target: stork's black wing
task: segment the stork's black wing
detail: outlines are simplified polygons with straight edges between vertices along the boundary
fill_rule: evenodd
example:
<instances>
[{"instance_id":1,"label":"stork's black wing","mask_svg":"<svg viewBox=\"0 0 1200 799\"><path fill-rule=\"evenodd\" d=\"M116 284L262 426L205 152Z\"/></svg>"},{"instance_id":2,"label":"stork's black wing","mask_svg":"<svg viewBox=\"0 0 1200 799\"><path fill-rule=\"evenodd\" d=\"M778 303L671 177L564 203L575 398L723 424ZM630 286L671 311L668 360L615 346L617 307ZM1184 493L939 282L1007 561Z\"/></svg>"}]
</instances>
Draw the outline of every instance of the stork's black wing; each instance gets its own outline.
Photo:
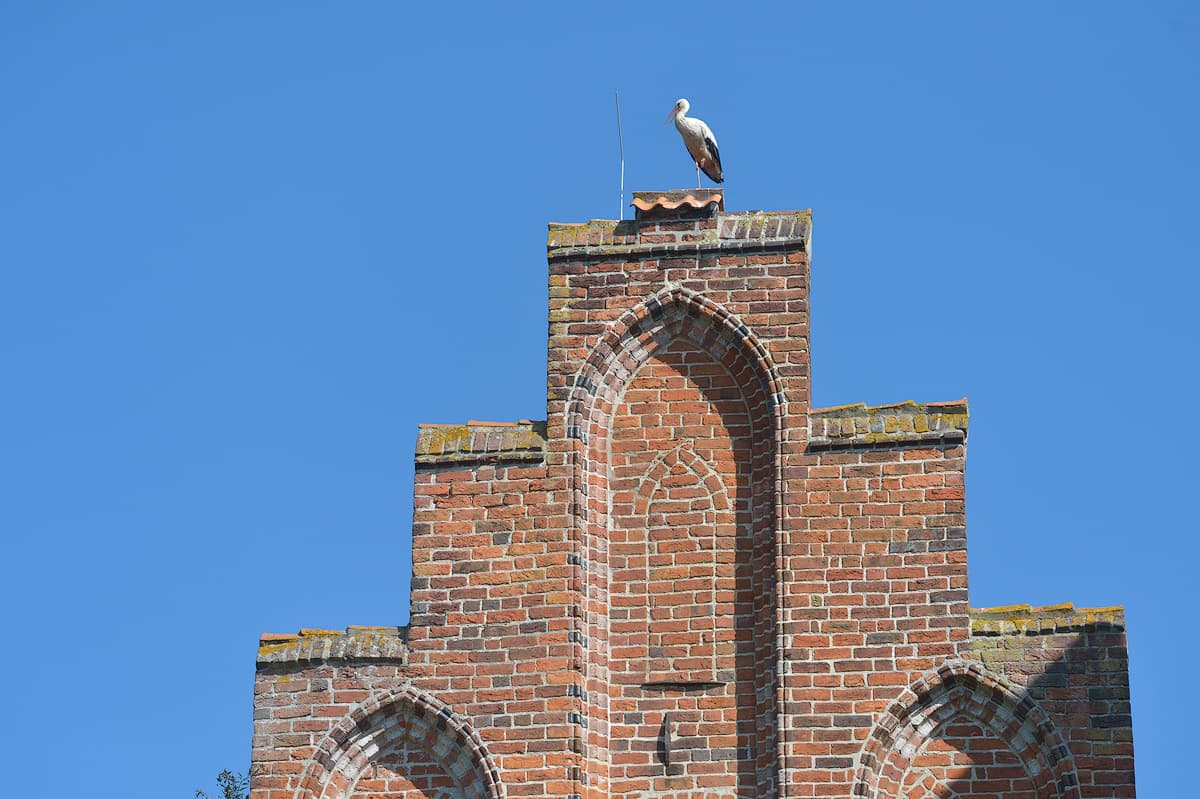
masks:
<instances>
[{"instance_id":1,"label":"stork's black wing","mask_svg":"<svg viewBox=\"0 0 1200 799\"><path fill-rule=\"evenodd\" d=\"M716 142L710 135L705 135L704 142L706 148L711 154L711 163L702 164L701 166L706 175L712 180L717 183L723 183L723 170L721 164L719 152Z\"/></svg>"}]
</instances>

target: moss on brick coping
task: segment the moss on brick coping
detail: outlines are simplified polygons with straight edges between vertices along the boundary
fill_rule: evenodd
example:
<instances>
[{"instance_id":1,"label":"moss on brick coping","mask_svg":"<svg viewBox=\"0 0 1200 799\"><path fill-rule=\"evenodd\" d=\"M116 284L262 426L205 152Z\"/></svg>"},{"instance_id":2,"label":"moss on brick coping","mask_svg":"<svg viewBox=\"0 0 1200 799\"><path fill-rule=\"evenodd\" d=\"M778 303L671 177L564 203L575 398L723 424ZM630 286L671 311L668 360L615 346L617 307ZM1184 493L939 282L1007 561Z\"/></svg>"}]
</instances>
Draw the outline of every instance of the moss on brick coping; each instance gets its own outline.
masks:
<instances>
[{"instance_id":1,"label":"moss on brick coping","mask_svg":"<svg viewBox=\"0 0 1200 799\"><path fill-rule=\"evenodd\" d=\"M260 636L257 663L272 663L315 660L344 659L373 659L396 661L405 661L407 657L407 627L349 626L346 630L302 629L297 634L283 634L267 633Z\"/></svg>"},{"instance_id":2,"label":"moss on brick coping","mask_svg":"<svg viewBox=\"0 0 1200 799\"><path fill-rule=\"evenodd\" d=\"M1125 626L1124 608L1120 606L1093 608L1077 608L1070 602L1057 605L1034 607L1027 604L984 608L972 608L970 612L971 632L975 636L1028 635L1047 634L1076 631L1100 627L1123 630Z\"/></svg>"},{"instance_id":3,"label":"moss on brick coping","mask_svg":"<svg viewBox=\"0 0 1200 799\"><path fill-rule=\"evenodd\" d=\"M890 405L868 406L863 403L810 410L809 423L810 429L809 446L816 449L928 442L956 442L965 440L968 426L969 412L966 398L956 401L919 404L911 400Z\"/></svg>"},{"instance_id":4,"label":"moss on brick coping","mask_svg":"<svg viewBox=\"0 0 1200 799\"><path fill-rule=\"evenodd\" d=\"M702 243L713 244L719 241L765 242L806 241L810 235L812 215L811 209L791 211L720 213L715 217L715 226L705 227L688 235L702 235L702 241L687 239L685 243L694 246ZM593 252L600 250L614 254L623 254L649 246L653 248L661 243L650 245L640 243L638 221L596 219L578 223L548 223L547 249L553 253L558 250L585 249Z\"/></svg>"},{"instance_id":5,"label":"moss on brick coping","mask_svg":"<svg viewBox=\"0 0 1200 799\"><path fill-rule=\"evenodd\" d=\"M488 422L471 420L463 425L423 424L419 426L415 457L416 464L432 465L511 461L541 461L546 451L546 421L521 420L517 422Z\"/></svg>"},{"instance_id":6,"label":"moss on brick coping","mask_svg":"<svg viewBox=\"0 0 1200 799\"><path fill-rule=\"evenodd\" d=\"M967 401L963 400L921 404L911 401L871 407L862 403L811 410L809 418L810 429L809 444L812 448L847 447L926 442L956 442L965 440L969 415ZM471 420L464 424L423 424L419 426L415 457L417 464L436 465L491 462L506 460L541 461L546 451L546 421L490 422Z\"/></svg>"}]
</instances>

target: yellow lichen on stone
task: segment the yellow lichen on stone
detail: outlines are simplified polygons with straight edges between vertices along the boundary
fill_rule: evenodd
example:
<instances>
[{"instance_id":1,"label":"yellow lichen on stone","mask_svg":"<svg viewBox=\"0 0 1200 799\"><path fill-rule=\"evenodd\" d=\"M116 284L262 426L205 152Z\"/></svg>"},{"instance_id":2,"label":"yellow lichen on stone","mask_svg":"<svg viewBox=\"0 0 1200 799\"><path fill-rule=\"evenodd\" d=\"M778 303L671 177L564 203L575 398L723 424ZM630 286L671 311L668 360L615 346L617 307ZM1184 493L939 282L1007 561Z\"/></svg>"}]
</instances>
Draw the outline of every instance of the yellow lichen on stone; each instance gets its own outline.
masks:
<instances>
[{"instance_id":1,"label":"yellow lichen on stone","mask_svg":"<svg viewBox=\"0 0 1200 799\"><path fill-rule=\"evenodd\" d=\"M1069 602L1055 605L1032 607L1028 604L971 609L971 631L977 635L997 635L1034 634L1075 630L1090 626L1107 625L1124 628L1124 609L1120 606L1097 608L1076 608Z\"/></svg>"},{"instance_id":2,"label":"yellow lichen on stone","mask_svg":"<svg viewBox=\"0 0 1200 799\"><path fill-rule=\"evenodd\" d=\"M258 654L260 658L266 656L286 651L295 648L299 642L296 638L290 641L282 643L270 644L260 643L258 650Z\"/></svg>"},{"instance_id":3,"label":"yellow lichen on stone","mask_svg":"<svg viewBox=\"0 0 1200 799\"><path fill-rule=\"evenodd\" d=\"M423 444L418 450L419 454L438 454L459 449L464 441L469 441L471 432L467 426L452 426L446 427L426 428Z\"/></svg>"}]
</instances>

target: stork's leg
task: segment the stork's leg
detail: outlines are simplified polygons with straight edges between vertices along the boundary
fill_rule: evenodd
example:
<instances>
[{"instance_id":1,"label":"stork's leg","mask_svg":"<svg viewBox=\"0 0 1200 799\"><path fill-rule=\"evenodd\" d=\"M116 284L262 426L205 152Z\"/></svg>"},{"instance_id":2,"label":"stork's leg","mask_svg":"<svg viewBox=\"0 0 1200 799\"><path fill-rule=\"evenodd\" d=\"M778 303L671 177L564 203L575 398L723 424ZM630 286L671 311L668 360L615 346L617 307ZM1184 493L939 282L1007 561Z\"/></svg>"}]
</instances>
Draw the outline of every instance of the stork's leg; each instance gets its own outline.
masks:
<instances>
[{"instance_id":1,"label":"stork's leg","mask_svg":"<svg viewBox=\"0 0 1200 799\"><path fill-rule=\"evenodd\" d=\"M698 162L695 163L696 168L697 186L698 189L701 188L700 175L700 168Z\"/></svg>"}]
</instances>

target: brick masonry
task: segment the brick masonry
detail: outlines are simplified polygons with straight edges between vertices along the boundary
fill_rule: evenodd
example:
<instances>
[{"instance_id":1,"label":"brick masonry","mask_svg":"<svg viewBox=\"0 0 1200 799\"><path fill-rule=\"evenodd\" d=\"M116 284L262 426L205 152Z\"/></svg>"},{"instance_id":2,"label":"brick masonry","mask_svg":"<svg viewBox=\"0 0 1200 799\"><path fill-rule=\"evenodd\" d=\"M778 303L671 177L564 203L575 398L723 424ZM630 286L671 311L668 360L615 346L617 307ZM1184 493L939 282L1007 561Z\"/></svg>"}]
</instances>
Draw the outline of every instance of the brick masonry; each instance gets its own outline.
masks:
<instances>
[{"instance_id":1,"label":"brick masonry","mask_svg":"<svg viewBox=\"0 0 1200 799\"><path fill-rule=\"evenodd\" d=\"M1135 796L1123 614L1118 608L968 608L964 484L967 402L809 408L809 211L726 213L720 191L635 193L636 220L550 226L546 421L420 426L416 455L410 626L263 636L256 677L253 799L316 797L636 799L724 799L765 796L1032 799Z\"/></svg>"}]
</instances>

